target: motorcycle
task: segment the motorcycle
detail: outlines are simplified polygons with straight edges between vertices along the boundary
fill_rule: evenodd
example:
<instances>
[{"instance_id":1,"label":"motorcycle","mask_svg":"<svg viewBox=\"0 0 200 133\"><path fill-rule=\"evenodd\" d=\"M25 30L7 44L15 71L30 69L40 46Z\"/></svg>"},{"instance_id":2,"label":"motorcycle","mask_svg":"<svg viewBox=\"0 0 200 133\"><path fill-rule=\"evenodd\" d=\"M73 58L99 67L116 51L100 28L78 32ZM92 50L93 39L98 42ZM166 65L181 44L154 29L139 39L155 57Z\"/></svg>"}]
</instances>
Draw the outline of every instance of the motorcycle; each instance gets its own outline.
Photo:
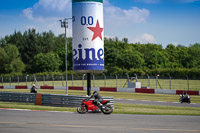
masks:
<instances>
[{"instance_id":1,"label":"motorcycle","mask_svg":"<svg viewBox=\"0 0 200 133\"><path fill-rule=\"evenodd\" d=\"M190 96L186 96L180 95L180 100L179 98L180 103L184 103L183 102L190 104L191 103Z\"/></svg>"},{"instance_id":2,"label":"motorcycle","mask_svg":"<svg viewBox=\"0 0 200 133\"><path fill-rule=\"evenodd\" d=\"M87 97L85 100L84 98L80 106L77 107L77 112L81 114L84 114L88 112L91 113L99 113L103 112L105 114L110 114L114 111L113 110L112 106L107 104L108 103L111 101L107 100L103 100L101 103L101 107L100 105L98 106L94 104L94 100L89 100Z\"/></svg>"}]
</instances>

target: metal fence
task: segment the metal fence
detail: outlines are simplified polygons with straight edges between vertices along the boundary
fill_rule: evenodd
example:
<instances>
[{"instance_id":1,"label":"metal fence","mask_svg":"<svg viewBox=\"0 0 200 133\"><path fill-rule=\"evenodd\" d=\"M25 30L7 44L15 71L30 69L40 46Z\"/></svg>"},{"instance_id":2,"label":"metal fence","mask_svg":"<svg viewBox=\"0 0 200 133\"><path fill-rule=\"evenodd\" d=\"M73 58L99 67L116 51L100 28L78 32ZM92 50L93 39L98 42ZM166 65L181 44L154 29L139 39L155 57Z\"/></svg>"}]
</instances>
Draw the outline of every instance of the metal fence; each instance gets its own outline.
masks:
<instances>
[{"instance_id":1,"label":"metal fence","mask_svg":"<svg viewBox=\"0 0 200 133\"><path fill-rule=\"evenodd\" d=\"M120 75L108 76L104 74L100 75L96 75L92 74L91 76L92 82L91 80L92 87L110 87L127 88L128 86L128 82L135 82L136 80L141 83L142 87L145 87L159 89L170 89L191 90L200 90L200 78L198 79L192 79L188 76L177 78L171 77L153 76L145 75L147 76L141 76L133 75L135 76L127 75ZM0 76L0 86L6 86L27 85L32 85L34 81L35 81L38 86L65 86L66 84L66 80L64 75L44 75L40 76L28 75L25 75L21 76L10 76L6 77ZM68 75L68 80L67 82L68 86L80 86L84 87L87 86L87 78L85 74L81 75Z\"/></svg>"},{"instance_id":2,"label":"metal fence","mask_svg":"<svg viewBox=\"0 0 200 133\"><path fill-rule=\"evenodd\" d=\"M47 106L53 106L70 107L76 107L80 105L83 99L87 98L87 96L69 96L65 95L47 94L42 94L42 105ZM18 102L35 103L36 105L36 94L28 93L23 93L5 92L0 92L0 101L9 102ZM114 106L114 98L112 97L103 97L104 100L109 100L110 102L109 104L112 106Z\"/></svg>"}]
</instances>

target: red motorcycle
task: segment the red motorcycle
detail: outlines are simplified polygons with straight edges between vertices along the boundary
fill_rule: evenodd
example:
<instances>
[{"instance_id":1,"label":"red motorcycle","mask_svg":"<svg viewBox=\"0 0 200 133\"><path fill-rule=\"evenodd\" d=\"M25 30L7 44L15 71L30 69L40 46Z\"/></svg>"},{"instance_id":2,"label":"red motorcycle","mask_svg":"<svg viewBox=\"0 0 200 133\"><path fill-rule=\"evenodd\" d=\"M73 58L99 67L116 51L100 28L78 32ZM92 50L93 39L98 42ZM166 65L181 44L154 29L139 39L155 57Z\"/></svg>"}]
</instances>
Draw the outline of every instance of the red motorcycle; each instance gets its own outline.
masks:
<instances>
[{"instance_id":1,"label":"red motorcycle","mask_svg":"<svg viewBox=\"0 0 200 133\"><path fill-rule=\"evenodd\" d=\"M100 103L102 104L101 106L97 106L94 104L94 100L90 100L87 98L83 100L81 104L82 105L77 107L77 112L81 114L84 114L88 112L91 113L89 112L94 113L99 113L103 112L105 114L110 114L114 111L113 110L112 106L107 104L107 103L111 102L108 100L104 100Z\"/></svg>"}]
</instances>

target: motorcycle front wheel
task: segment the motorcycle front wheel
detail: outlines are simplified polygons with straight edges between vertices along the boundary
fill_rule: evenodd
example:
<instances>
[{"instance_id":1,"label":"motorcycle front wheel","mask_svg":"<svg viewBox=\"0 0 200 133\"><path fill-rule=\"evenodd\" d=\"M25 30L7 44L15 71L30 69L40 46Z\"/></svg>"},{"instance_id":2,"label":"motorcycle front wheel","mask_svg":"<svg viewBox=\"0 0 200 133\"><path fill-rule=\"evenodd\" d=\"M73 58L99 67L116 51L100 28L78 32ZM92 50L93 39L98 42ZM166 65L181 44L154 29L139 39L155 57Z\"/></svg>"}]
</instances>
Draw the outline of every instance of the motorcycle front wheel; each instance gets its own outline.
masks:
<instances>
[{"instance_id":1,"label":"motorcycle front wheel","mask_svg":"<svg viewBox=\"0 0 200 133\"><path fill-rule=\"evenodd\" d=\"M189 105L191 102L189 98L188 103Z\"/></svg>"},{"instance_id":2,"label":"motorcycle front wheel","mask_svg":"<svg viewBox=\"0 0 200 133\"><path fill-rule=\"evenodd\" d=\"M87 111L86 107L84 105L83 107L79 106L77 108L77 112L81 114L85 114Z\"/></svg>"},{"instance_id":3,"label":"motorcycle front wheel","mask_svg":"<svg viewBox=\"0 0 200 133\"><path fill-rule=\"evenodd\" d=\"M179 103L183 103L182 99L178 100L181 102Z\"/></svg>"},{"instance_id":4,"label":"motorcycle front wheel","mask_svg":"<svg viewBox=\"0 0 200 133\"><path fill-rule=\"evenodd\" d=\"M105 114L111 114L113 111L113 109L111 105L107 105L103 106L104 107L100 110Z\"/></svg>"}]
</instances>

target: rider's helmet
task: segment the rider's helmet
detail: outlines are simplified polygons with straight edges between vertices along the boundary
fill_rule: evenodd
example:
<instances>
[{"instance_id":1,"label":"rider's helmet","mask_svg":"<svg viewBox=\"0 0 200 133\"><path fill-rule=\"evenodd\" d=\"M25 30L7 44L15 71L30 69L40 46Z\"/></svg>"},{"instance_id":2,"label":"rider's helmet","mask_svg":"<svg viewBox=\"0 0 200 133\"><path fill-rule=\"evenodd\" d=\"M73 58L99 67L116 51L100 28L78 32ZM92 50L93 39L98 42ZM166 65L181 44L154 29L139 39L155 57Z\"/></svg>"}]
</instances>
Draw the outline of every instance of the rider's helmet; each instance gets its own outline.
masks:
<instances>
[{"instance_id":1,"label":"rider's helmet","mask_svg":"<svg viewBox=\"0 0 200 133\"><path fill-rule=\"evenodd\" d=\"M186 92L182 93L185 95L186 95Z\"/></svg>"},{"instance_id":2,"label":"rider's helmet","mask_svg":"<svg viewBox=\"0 0 200 133\"><path fill-rule=\"evenodd\" d=\"M32 85L35 86L35 84Z\"/></svg>"},{"instance_id":3,"label":"rider's helmet","mask_svg":"<svg viewBox=\"0 0 200 133\"><path fill-rule=\"evenodd\" d=\"M96 93L97 93L99 92L95 91L94 90L93 95Z\"/></svg>"}]
</instances>

